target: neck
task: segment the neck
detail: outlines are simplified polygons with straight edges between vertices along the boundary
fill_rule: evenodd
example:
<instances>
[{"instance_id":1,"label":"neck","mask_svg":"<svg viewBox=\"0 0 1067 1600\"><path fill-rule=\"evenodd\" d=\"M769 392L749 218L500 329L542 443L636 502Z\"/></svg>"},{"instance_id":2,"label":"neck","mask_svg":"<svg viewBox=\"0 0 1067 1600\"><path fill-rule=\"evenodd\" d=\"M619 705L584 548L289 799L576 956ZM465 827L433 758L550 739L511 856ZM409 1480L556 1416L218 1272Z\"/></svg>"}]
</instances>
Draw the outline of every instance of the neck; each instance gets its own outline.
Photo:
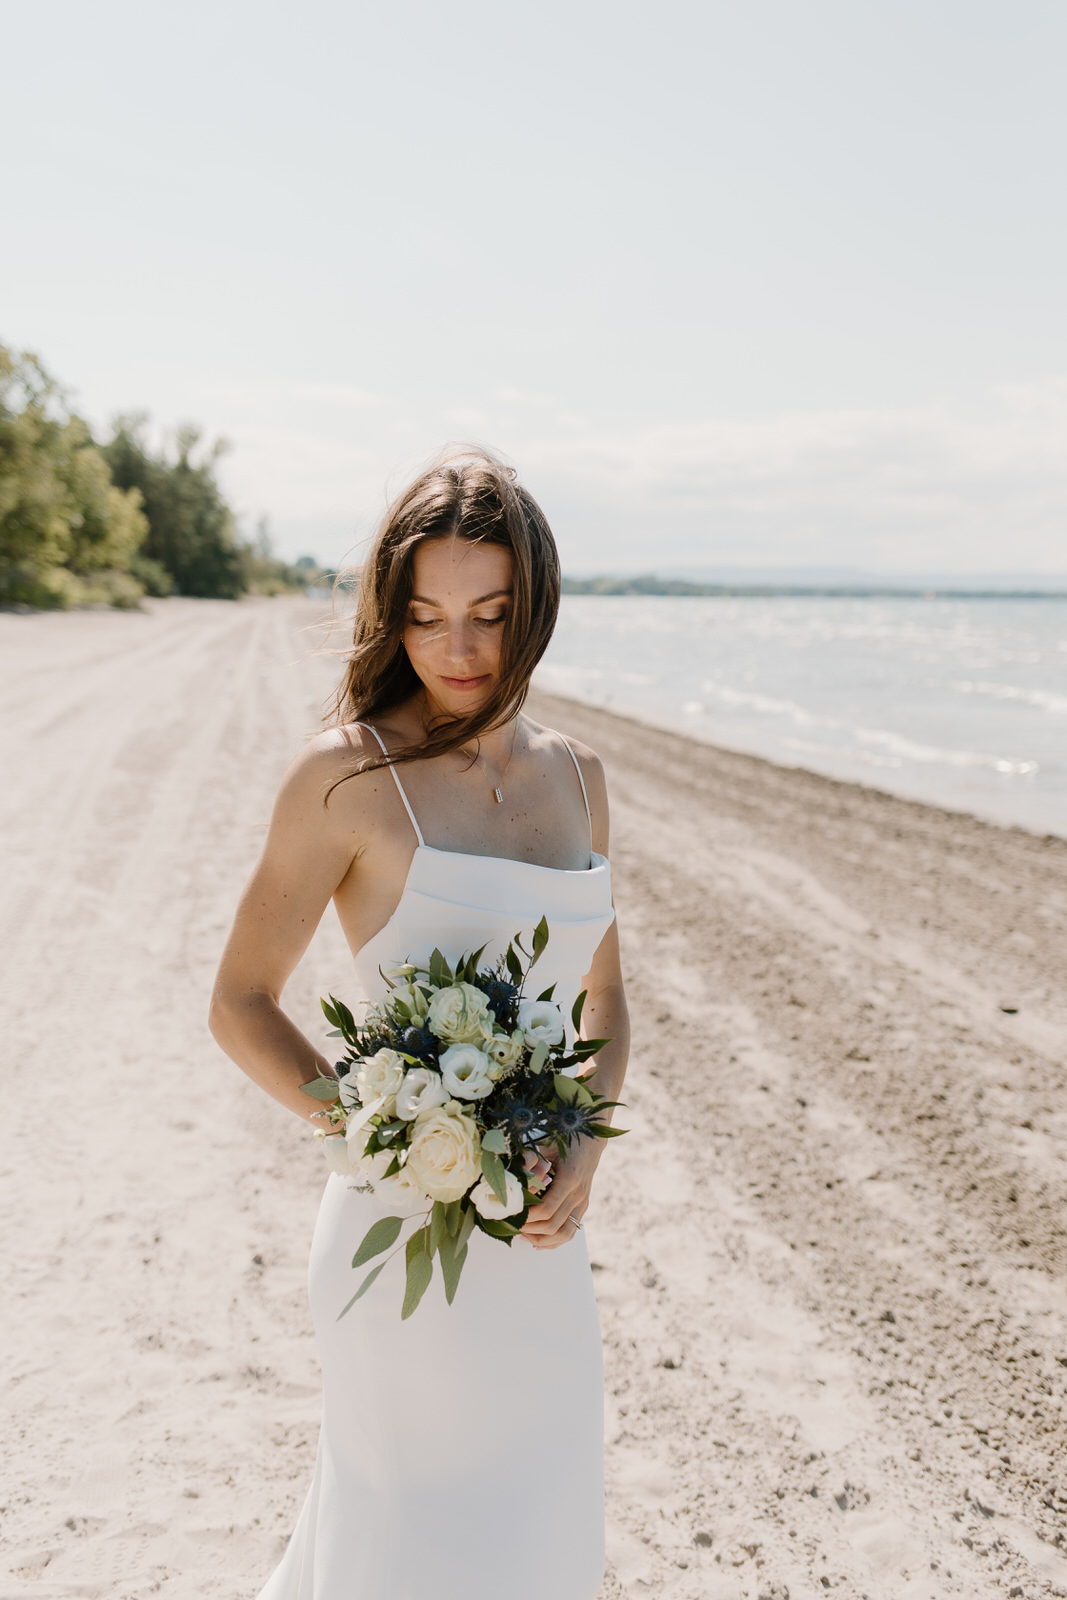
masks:
<instances>
[{"instance_id":1,"label":"neck","mask_svg":"<svg viewBox=\"0 0 1067 1600\"><path fill-rule=\"evenodd\" d=\"M481 733L476 740L467 740L461 748L475 752L492 769L500 769L512 756L522 735L521 712L499 726ZM424 735L428 724L436 717L449 714L444 706L440 706L424 689L415 701L409 703L413 721L418 727L412 729L412 738Z\"/></svg>"}]
</instances>

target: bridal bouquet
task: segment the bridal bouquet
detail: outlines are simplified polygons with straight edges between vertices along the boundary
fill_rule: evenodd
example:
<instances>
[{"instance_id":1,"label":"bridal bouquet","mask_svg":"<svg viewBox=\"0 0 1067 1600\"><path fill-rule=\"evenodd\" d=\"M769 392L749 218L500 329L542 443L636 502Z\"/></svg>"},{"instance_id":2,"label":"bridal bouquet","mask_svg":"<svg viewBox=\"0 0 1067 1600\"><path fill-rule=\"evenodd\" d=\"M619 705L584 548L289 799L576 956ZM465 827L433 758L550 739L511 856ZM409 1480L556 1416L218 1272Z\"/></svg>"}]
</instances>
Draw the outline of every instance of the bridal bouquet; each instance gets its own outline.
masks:
<instances>
[{"instance_id":1,"label":"bridal bouquet","mask_svg":"<svg viewBox=\"0 0 1067 1600\"><path fill-rule=\"evenodd\" d=\"M321 1001L324 1013L347 1048L335 1078L323 1075L303 1086L304 1092L326 1103L323 1145L330 1168L404 1204L428 1202L412 1219L386 1215L371 1226L352 1260L356 1268L395 1246L406 1251L406 1284L401 1318L412 1315L432 1278L435 1257L440 1264L448 1304L454 1299L474 1227L509 1245L544 1189L542 1154L553 1148L562 1156L574 1139L618 1135L602 1116L615 1105L563 1070L583 1064L609 1041L578 1039L585 993L580 994L571 1013L575 1039L568 1047L564 1017L549 987L534 1000L523 993L529 974L549 942L548 924L543 917L533 934L529 953L517 935L495 967L479 967L485 947L461 958L454 971L437 949L424 970L408 963L386 974L390 992L357 1026L349 1009L334 997ZM384 1260L367 1274L340 1317L368 1290L385 1266ZM420 1223L401 1246L397 1243L406 1219Z\"/></svg>"}]
</instances>

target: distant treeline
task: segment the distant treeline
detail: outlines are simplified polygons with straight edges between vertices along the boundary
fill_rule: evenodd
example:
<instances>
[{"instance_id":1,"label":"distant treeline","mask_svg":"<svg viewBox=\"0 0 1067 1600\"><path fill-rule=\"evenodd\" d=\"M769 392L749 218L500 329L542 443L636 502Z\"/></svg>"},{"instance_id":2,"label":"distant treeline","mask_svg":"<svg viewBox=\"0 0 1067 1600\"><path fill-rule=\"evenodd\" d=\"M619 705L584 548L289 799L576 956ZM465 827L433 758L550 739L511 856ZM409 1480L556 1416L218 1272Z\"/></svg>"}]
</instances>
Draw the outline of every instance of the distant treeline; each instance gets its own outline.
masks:
<instances>
[{"instance_id":1,"label":"distant treeline","mask_svg":"<svg viewBox=\"0 0 1067 1600\"><path fill-rule=\"evenodd\" d=\"M711 584L659 578L652 574L633 577L601 576L581 579L563 576L562 593L572 595L639 596L750 597L795 596L854 598L1027 599L1067 598L1067 594L1042 589L1010 590L980 590L952 587L933 588L829 585L747 584Z\"/></svg>"},{"instance_id":2,"label":"distant treeline","mask_svg":"<svg viewBox=\"0 0 1067 1600\"><path fill-rule=\"evenodd\" d=\"M95 440L87 423L70 409L65 394L33 354L12 352L0 344L0 603L59 608L101 602L123 607L136 607L145 594L234 599L245 593L273 593L301 589L322 580L319 567L310 556L291 565L272 556L266 524L261 523L254 541L239 538L234 515L218 485L215 469L225 441L204 442L198 429L187 425L177 430L172 454L148 444L146 415L119 416L107 440Z\"/></svg>"}]
</instances>

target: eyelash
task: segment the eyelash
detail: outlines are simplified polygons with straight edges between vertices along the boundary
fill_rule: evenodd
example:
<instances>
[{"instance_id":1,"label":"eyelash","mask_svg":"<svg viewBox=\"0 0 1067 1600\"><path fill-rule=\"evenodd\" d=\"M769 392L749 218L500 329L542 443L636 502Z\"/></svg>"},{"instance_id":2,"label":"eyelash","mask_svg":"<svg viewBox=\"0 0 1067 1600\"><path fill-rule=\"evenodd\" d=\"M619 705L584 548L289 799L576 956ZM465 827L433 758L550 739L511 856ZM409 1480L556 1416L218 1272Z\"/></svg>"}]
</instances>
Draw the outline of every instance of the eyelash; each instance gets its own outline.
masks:
<instances>
[{"instance_id":1,"label":"eyelash","mask_svg":"<svg viewBox=\"0 0 1067 1600\"><path fill-rule=\"evenodd\" d=\"M490 618L475 618L475 622L487 627L494 627L503 623L506 619L506 613L499 616ZM421 620L411 617L409 621L411 626L418 628L426 628L439 626L437 619Z\"/></svg>"}]
</instances>

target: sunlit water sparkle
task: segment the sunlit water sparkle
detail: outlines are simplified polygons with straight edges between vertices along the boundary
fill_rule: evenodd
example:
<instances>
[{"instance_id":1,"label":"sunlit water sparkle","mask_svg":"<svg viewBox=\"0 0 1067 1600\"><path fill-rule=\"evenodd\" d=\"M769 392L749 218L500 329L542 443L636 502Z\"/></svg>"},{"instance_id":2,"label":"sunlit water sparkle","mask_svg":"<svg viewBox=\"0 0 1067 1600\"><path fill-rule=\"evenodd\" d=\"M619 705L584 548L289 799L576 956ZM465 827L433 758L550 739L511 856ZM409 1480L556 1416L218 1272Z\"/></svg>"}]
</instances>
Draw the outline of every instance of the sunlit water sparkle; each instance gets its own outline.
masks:
<instances>
[{"instance_id":1,"label":"sunlit water sparkle","mask_svg":"<svg viewBox=\"0 0 1067 1600\"><path fill-rule=\"evenodd\" d=\"M806 597L567 597L563 601L557 632L534 681L540 686L714 743L1000 821L1067 836L1067 600L966 600Z\"/></svg>"}]
</instances>

